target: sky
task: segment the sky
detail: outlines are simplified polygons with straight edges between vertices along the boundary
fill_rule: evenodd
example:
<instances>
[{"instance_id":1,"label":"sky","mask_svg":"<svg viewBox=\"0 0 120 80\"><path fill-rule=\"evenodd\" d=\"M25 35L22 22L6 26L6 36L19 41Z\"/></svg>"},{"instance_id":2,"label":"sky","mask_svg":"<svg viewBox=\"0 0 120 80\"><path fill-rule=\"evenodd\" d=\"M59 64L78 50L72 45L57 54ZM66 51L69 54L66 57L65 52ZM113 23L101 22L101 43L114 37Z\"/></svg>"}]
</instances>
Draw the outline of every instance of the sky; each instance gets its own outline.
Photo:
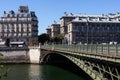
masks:
<instances>
[{"instance_id":1,"label":"sky","mask_svg":"<svg viewBox=\"0 0 120 80\"><path fill-rule=\"evenodd\" d=\"M39 35L46 32L46 28L51 25L55 21L60 22L60 18L64 15L64 12L76 14L102 14L115 13L120 12L120 0L0 0L0 17L2 17L4 12L4 11L9 12L10 10L14 10L16 12L18 11L18 7L21 5L23 6L27 6L29 7L29 11L35 11L36 14L38 18L39 22L39 26L38 30L39 28L39 33L38 33Z\"/></svg>"}]
</instances>

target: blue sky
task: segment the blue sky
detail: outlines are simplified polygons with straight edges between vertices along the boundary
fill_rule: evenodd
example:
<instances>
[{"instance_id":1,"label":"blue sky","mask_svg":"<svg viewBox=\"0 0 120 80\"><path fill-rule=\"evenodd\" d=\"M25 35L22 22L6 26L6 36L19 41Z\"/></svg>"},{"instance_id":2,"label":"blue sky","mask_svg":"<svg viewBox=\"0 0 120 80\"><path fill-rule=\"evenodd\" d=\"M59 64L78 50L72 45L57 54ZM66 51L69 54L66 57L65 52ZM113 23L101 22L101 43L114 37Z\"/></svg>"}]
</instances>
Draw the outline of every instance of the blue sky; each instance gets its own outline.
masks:
<instances>
[{"instance_id":1,"label":"blue sky","mask_svg":"<svg viewBox=\"0 0 120 80\"><path fill-rule=\"evenodd\" d=\"M22 5L27 5L29 6L29 10L31 11L35 11L39 21L39 34L47 32L46 31L45 29L55 21L53 20L59 21L60 17L63 16L64 12L76 14L82 13L85 14L83 13L90 14L104 14L120 12L120 0L1 0L0 3L0 17L2 16L4 11L10 12L8 11L13 10L17 12L19 6Z\"/></svg>"}]
</instances>

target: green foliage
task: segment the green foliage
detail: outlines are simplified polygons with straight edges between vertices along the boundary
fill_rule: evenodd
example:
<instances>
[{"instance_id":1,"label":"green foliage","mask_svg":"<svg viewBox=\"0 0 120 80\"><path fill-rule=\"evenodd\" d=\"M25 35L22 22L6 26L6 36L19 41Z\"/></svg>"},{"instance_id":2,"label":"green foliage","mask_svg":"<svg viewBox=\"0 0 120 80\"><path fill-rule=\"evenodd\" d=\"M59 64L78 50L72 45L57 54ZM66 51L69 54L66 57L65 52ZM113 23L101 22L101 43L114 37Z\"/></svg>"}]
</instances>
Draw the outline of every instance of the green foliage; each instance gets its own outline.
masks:
<instances>
[{"instance_id":1,"label":"green foliage","mask_svg":"<svg viewBox=\"0 0 120 80\"><path fill-rule=\"evenodd\" d=\"M46 42L49 42L50 40L50 38L48 34L44 33L38 36L38 43L39 41L42 45Z\"/></svg>"},{"instance_id":2,"label":"green foliage","mask_svg":"<svg viewBox=\"0 0 120 80\"><path fill-rule=\"evenodd\" d=\"M63 35L61 34L60 34L56 35L56 36L51 38L52 42L56 43L56 44L60 43L61 44L63 39L64 39Z\"/></svg>"},{"instance_id":3,"label":"green foliage","mask_svg":"<svg viewBox=\"0 0 120 80\"><path fill-rule=\"evenodd\" d=\"M0 79L4 78L2 77L7 77L7 71L3 72L2 69L3 71L4 67L3 65L0 65Z\"/></svg>"},{"instance_id":4,"label":"green foliage","mask_svg":"<svg viewBox=\"0 0 120 80\"><path fill-rule=\"evenodd\" d=\"M57 44L59 43L60 45L62 42L62 41L64 38L62 34L59 34L51 38L50 37L48 34L44 33L38 36L38 38L39 43L41 43L43 45L45 42L50 43L48 42L53 42Z\"/></svg>"},{"instance_id":5,"label":"green foliage","mask_svg":"<svg viewBox=\"0 0 120 80\"><path fill-rule=\"evenodd\" d=\"M7 75L10 70L11 69L8 69L4 71L3 72L4 67L1 63L0 68L0 80L5 77L7 77ZM1 52L0 54L0 57L3 56Z\"/></svg>"}]
</instances>

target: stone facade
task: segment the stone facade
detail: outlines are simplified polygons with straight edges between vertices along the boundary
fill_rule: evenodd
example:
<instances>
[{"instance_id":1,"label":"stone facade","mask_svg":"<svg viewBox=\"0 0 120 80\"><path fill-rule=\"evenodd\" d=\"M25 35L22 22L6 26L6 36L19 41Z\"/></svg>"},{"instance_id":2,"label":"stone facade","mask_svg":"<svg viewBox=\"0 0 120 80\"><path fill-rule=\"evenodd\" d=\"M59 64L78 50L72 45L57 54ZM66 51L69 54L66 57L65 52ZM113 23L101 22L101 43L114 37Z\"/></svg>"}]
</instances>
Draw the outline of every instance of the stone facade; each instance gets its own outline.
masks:
<instances>
[{"instance_id":1,"label":"stone facade","mask_svg":"<svg viewBox=\"0 0 120 80\"><path fill-rule=\"evenodd\" d=\"M51 37L54 37L58 35L59 33L60 35L60 24L56 23L52 24L49 28L46 29L47 34Z\"/></svg>"},{"instance_id":2,"label":"stone facade","mask_svg":"<svg viewBox=\"0 0 120 80\"><path fill-rule=\"evenodd\" d=\"M65 13L64 16L63 15L60 19L60 33L64 35L65 36L68 32L67 23L73 20L74 18L75 20L75 16L72 14L69 15Z\"/></svg>"},{"instance_id":3,"label":"stone facade","mask_svg":"<svg viewBox=\"0 0 120 80\"><path fill-rule=\"evenodd\" d=\"M78 43L76 44L81 43L87 43L89 44L94 43L92 44L101 43L120 43L120 19L116 17L116 14L110 14L106 15L78 15L75 19L70 22L69 21L67 25L68 31L67 35L67 40L69 44Z\"/></svg>"},{"instance_id":4,"label":"stone facade","mask_svg":"<svg viewBox=\"0 0 120 80\"><path fill-rule=\"evenodd\" d=\"M4 10L4 15L1 17L0 22L0 40L5 41L6 41L7 38L9 38L11 42L24 42L28 44L30 43L32 44L36 44L36 43L38 40L37 36L38 34L38 21L37 16L36 16L34 11L31 11L29 12L28 6L20 6L18 10L18 12L14 12L13 10L9 11L9 13L6 13Z\"/></svg>"},{"instance_id":5,"label":"stone facade","mask_svg":"<svg viewBox=\"0 0 120 80\"><path fill-rule=\"evenodd\" d=\"M89 44L94 43L92 44L101 43L120 43L120 13L118 13L114 14L110 13L106 15L103 14L99 15L95 15L79 14L72 14L72 13L70 14L64 13L64 17L63 15L60 19L60 34L63 34L64 36L64 42L67 44L74 44L89 43ZM51 31L51 33L52 37L55 35L52 35L53 33L56 34L55 33ZM52 28L51 29L52 31Z\"/></svg>"},{"instance_id":6,"label":"stone facade","mask_svg":"<svg viewBox=\"0 0 120 80\"><path fill-rule=\"evenodd\" d=\"M46 30L46 32L51 38L51 28L49 26Z\"/></svg>"},{"instance_id":7,"label":"stone facade","mask_svg":"<svg viewBox=\"0 0 120 80\"><path fill-rule=\"evenodd\" d=\"M52 24L51 27L51 37L58 36L56 35L60 34L60 24Z\"/></svg>"}]
</instances>

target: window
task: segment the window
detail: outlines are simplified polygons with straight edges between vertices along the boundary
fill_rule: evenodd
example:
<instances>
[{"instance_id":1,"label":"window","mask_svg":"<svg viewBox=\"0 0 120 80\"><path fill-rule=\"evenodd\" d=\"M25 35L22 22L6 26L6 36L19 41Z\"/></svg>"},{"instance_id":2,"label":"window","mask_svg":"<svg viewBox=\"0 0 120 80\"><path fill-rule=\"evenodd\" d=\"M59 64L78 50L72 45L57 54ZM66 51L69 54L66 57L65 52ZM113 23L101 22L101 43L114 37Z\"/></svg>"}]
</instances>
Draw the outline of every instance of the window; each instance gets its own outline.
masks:
<instances>
[{"instance_id":1,"label":"window","mask_svg":"<svg viewBox=\"0 0 120 80\"><path fill-rule=\"evenodd\" d=\"M79 20L82 20L82 18L79 18Z\"/></svg>"}]
</instances>

